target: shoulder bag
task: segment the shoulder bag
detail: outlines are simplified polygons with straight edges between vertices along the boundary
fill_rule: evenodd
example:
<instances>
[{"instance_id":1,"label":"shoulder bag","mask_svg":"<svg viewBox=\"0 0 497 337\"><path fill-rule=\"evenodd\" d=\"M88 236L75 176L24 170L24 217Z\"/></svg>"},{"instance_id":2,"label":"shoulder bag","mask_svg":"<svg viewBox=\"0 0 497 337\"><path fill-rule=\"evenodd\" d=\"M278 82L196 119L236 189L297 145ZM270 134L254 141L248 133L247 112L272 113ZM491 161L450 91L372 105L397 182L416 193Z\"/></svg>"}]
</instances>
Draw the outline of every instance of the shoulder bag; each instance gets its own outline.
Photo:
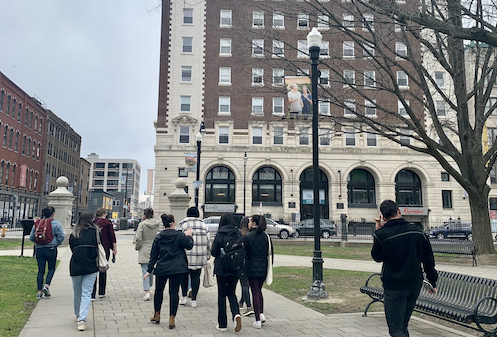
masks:
<instances>
[{"instance_id":1,"label":"shoulder bag","mask_svg":"<svg viewBox=\"0 0 497 337\"><path fill-rule=\"evenodd\" d=\"M99 230L97 228L96 233L97 244L98 250L97 263L99 270L101 273L105 272L109 269L109 265L106 256L105 250L102 244L101 243L99 234Z\"/></svg>"},{"instance_id":2,"label":"shoulder bag","mask_svg":"<svg viewBox=\"0 0 497 337\"><path fill-rule=\"evenodd\" d=\"M266 277L265 282L267 285L271 285L273 281L273 271L272 256L271 241L269 235L266 233L268 240L268 257L267 255L268 261L268 268Z\"/></svg>"}]
</instances>

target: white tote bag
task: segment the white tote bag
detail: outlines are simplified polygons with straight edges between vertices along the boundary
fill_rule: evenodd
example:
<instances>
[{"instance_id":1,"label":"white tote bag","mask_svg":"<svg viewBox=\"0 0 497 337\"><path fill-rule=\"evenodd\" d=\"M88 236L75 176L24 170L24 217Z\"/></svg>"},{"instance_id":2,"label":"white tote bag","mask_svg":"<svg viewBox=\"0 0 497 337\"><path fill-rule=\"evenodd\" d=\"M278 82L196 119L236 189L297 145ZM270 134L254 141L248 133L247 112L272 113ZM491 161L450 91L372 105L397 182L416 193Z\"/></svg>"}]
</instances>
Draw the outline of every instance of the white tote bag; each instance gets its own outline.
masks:
<instances>
[{"instance_id":1,"label":"white tote bag","mask_svg":"<svg viewBox=\"0 0 497 337\"><path fill-rule=\"evenodd\" d=\"M98 261L97 266L98 264L99 272L105 272L109 269L109 265L106 256L105 250L100 240L99 232L97 229L96 233L98 252L98 258L97 256Z\"/></svg>"},{"instance_id":2,"label":"white tote bag","mask_svg":"<svg viewBox=\"0 0 497 337\"><path fill-rule=\"evenodd\" d=\"M273 281L273 269L272 258L271 241L269 236L266 232L266 234L268 238L268 254L267 259L268 257L268 268L266 277L265 282L267 285L271 285Z\"/></svg>"},{"instance_id":3,"label":"white tote bag","mask_svg":"<svg viewBox=\"0 0 497 337\"><path fill-rule=\"evenodd\" d=\"M214 268L214 259L212 258L207 261L207 265L203 267L203 274L204 272L203 279L203 287L206 288L211 287L215 285Z\"/></svg>"}]
</instances>

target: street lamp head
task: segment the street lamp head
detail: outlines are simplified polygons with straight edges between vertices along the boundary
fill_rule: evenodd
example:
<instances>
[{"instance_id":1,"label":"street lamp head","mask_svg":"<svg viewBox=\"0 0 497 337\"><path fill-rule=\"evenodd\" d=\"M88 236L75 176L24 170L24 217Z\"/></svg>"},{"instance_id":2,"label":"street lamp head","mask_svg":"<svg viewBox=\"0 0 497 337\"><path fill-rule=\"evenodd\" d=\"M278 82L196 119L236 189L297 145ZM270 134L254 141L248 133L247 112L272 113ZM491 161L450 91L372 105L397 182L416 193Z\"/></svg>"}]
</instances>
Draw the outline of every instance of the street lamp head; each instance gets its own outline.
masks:
<instances>
[{"instance_id":1,"label":"street lamp head","mask_svg":"<svg viewBox=\"0 0 497 337\"><path fill-rule=\"evenodd\" d=\"M201 142L203 137L201 133L202 132L198 132L196 136L196 140L197 142Z\"/></svg>"},{"instance_id":2,"label":"street lamp head","mask_svg":"<svg viewBox=\"0 0 497 337\"><path fill-rule=\"evenodd\" d=\"M322 34L318 31L316 27L313 27L311 31L307 36L307 43L309 48L314 47L321 47L322 38Z\"/></svg>"},{"instance_id":3,"label":"street lamp head","mask_svg":"<svg viewBox=\"0 0 497 337\"><path fill-rule=\"evenodd\" d=\"M202 137L204 137L206 133L206 131L204 121L202 121L200 127L200 133Z\"/></svg>"},{"instance_id":4,"label":"street lamp head","mask_svg":"<svg viewBox=\"0 0 497 337\"><path fill-rule=\"evenodd\" d=\"M244 155L243 159L245 163L246 163L248 159L247 152L245 152Z\"/></svg>"}]
</instances>

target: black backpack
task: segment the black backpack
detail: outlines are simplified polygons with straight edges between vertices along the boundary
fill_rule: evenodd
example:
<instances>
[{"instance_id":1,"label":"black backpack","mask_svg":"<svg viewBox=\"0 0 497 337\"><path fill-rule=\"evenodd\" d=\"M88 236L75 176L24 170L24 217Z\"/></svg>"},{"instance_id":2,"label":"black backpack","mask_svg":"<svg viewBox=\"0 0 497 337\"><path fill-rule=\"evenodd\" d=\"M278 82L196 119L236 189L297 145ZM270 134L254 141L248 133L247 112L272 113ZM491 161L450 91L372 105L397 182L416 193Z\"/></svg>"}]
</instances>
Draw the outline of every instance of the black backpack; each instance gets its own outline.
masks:
<instances>
[{"instance_id":1,"label":"black backpack","mask_svg":"<svg viewBox=\"0 0 497 337\"><path fill-rule=\"evenodd\" d=\"M246 254L244 242L242 241L242 237L238 232L233 232L225 238L223 246L221 249L220 259L221 263L224 269L239 272L243 270L245 263L245 258Z\"/></svg>"}]
</instances>

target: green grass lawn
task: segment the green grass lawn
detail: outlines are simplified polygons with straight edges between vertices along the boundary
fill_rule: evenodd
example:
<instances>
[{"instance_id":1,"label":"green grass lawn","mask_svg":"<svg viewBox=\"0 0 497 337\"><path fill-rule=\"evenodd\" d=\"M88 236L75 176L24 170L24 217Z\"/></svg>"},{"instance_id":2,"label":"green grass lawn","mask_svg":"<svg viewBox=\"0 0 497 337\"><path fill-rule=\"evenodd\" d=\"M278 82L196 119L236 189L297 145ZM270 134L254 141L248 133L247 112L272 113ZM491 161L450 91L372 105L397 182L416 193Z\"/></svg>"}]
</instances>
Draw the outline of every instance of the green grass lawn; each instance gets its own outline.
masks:
<instances>
[{"instance_id":1,"label":"green grass lawn","mask_svg":"<svg viewBox=\"0 0 497 337\"><path fill-rule=\"evenodd\" d=\"M18 336L20 332L34 308L36 304L37 287L36 282L37 266L36 259L28 257L21 258L16 256L0 256L0 336L5 337Z\"/></svg>"},{"instance_id":2,"label":"green grass lawn","mask_svg":"<svg viewBox=\"0 0 497 337\"><path fill-rule=\"evenodd\" d=\"M21 249L21 240L16 241L12 240L0 240L0 250L4 250ZM25 242L24 247L27 248L33 248L33 242L29 241L29 239L25 238Z\"/></svg>"}]
</instances>

